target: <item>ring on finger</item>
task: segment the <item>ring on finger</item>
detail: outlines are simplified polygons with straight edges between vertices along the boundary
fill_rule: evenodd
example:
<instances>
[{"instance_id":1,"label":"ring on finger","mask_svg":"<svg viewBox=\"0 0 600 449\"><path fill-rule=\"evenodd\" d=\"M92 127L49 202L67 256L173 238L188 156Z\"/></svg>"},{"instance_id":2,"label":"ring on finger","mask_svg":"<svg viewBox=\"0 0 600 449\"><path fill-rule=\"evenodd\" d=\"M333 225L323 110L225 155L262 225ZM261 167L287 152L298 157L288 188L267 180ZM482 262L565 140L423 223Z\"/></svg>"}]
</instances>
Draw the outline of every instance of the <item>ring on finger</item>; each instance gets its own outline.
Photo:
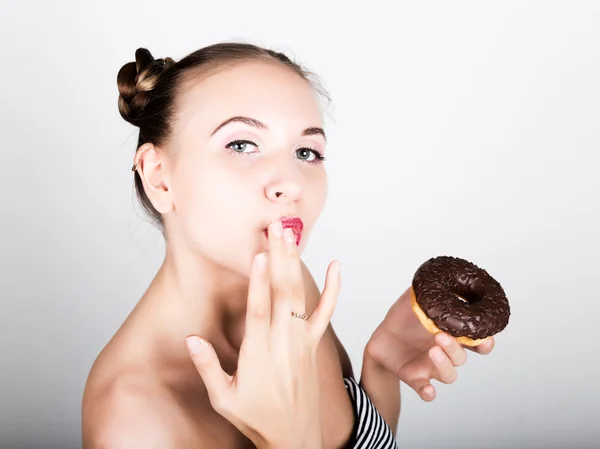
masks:
<instances>
[{"instance_id":1,"label":"ring on finger","mask_svg":"<svg viewBox=\"0 0 600 449\"><path fill-rule=\"evenodd\" d=\"M308 316L306 314L302 313L294 312L292 310L291 315L292 316L303 320L307 320Z\"/></svg>"}]
</instances>

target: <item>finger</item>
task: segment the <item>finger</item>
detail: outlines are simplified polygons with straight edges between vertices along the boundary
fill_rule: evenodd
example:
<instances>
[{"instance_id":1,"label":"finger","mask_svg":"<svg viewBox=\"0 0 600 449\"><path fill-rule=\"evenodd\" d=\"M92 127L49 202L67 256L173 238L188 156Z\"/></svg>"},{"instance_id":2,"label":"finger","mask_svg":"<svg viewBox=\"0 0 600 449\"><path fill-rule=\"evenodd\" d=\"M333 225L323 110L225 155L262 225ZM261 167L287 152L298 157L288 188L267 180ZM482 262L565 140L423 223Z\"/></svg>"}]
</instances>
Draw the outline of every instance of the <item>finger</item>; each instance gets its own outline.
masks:
<instances>
[{"instance_id":1,"label":"finger","mask_svg":"<svg viewBox=\"0 0 600 449\"><path fill-rule=\"evenodd\" d=\"M456 339L444 332L439 332L435 337L436 342L438 343L445 353L450 360L453 366L457 367L462 365L466 362L467 358L467 354L464 348L460 345Z\"/></svg>"},{"instance_id":2,"label":"finger","mask_svg":"<svg viewBox=\"0 0 600 449\"><path fill-rule=\"evenodd\" d=\"M270 302L269 274L267 269L268 259L268 254L262 253L255 256L251 272L248 293L246 319L246 326L244 339L249 338L260 338L266 336L270 323L271 306Z\"/></svg>"},{"instance_id":3,"label":"finger","mask_svg":"<svg viewBox=\"0 0 600 449\"><path fill-rule=\"evenodd\" d=\"M328 326L333 315L339 294L341 282L341 270L339 261L333 261L328 267L326 276L324 289L319 302L308 321L310 327L309 331L314 342L319 342Z\"/></svg>"},{"instance_id":4,"label":"finger","mask_svg":"<svg viewBox=\"0 0 600 449\"><path fill-rule=\"evenodd\" d=\"M192 360L206 387L211 404L216 411L220 413L224 412L224 407L230 402L227 397L232 377L223 371L217 355L213 347L207 341L200 337L193 335L186 337L185 341Z\"/></svg>"},{"instance_id":5,"label":"finger","mask_svg":"<svg viewBox=\"0 0 600 449\"><path fill-rule=\"evenodd\" d=\"M493 336L487 338L482 342L478 345L473 347L468 347L467 345L466 349L479 354L482 355L487 355L492 352L495 346L495 340Z\"/></svg>"},{"instance_id":6,"label":"finger","mask_svg":"<svg viewBox=\"0 0 600 449\"><path fill-rule=\"evenodd\" d=\"M286 244L283 234L283 229L281 221L277 219L270 224L268 235L269 245L269 262L268 267L271 291L271 321L275 327L277 322L289 323L290 312L291 310L292 285L290 281L290 274L289 260L287 255ZM298 312L303 314L303 311Z\"/></svg>"},{"instance_id":7,"label":"finger","mask_svg":"<svg viewBox=\"0 0 600 449\"><path fill-rule=\"evenodd\" d=\"M435 367L437 372L434 378L445 384L449 384L455 381L457 377L457 372L455 368L450 360L443 350L438 346L433 346L429 351L429 356L433 363Z\"/></svg>"},{"instance_id":8,"label":"finger","mask_svg":"<svg viewBox=\"0 0 600 449\"><path fill-rule=\"evenodd\" d=\"M427 402L430 402L434 400L436 396L436 390L432 384L426 379L422 378L418 378L410 380L404 382L417 393L421 399Z\"/></svg>"},{"instance_id":9,"label":"finger","mask_svg":"<svg viewBox=\"0 0 600 449\"><path fill-rule=\"evenodd\" d=\"M306 300L304 290L304 281L303 281L301 264L296 243L296 238L291 228L284 228L284 239L285 243L288 269L288 282L290 283L291 293L290 303L291 311L299 313L306 313Z\"/></svg>"}]
</instances>

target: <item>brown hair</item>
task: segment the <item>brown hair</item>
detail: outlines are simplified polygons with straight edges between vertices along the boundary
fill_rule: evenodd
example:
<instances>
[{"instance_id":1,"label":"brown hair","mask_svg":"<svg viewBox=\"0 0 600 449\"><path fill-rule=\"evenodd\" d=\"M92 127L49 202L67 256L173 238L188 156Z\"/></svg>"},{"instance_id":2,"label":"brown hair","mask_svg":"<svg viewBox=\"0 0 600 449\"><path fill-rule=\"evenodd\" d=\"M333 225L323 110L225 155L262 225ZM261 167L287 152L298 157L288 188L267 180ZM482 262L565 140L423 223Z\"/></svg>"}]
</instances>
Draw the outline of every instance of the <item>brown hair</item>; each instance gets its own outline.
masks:
<instances>
[{"instance_id":1,"label":"brown hair","mask_svg":"<svg viewBox=\"0 0 600 449\"><path fill-rule=\"evenodd\" d=\"M117 79L119 93L118 106L121 116L130 123L139 128L139 137L136 149L149 142L159 146L164 144L170 136L175 109L175 97L193 72L212 73L230 64L243 61L260 60L284 64L310 83L325 99L329 100L327 93L320 85L316 76L282 53L245 43L219 43L199 49L177 62L170 58L155 59L147 49L139 48L135 53L135 62L126 63L118 72ZM157 225L164 231L164 225L161 215L153 206L146 194L139 174L135 172L135 187L138 198L143 207Z\"/></svg>"}]
</instances>

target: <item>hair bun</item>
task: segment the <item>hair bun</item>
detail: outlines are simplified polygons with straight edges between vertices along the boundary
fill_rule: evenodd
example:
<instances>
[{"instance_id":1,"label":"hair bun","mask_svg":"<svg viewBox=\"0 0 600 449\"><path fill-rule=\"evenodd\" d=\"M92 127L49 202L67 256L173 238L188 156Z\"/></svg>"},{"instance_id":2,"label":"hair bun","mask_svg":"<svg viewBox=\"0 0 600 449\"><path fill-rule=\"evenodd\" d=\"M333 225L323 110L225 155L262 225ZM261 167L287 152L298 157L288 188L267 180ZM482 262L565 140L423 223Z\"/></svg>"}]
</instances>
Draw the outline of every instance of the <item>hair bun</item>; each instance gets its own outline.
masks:
<instances>
[{"instance_id":1,"label":"hair bun","mask_svg":"<svg viewBox=\"0 0 600 449\"><path fill-rule=\"evenodd\" d=\"M117 77L117 82L119 93L118 106L121 116L136 127L141 113L150 100L152 92L156 87L164 70L172 66L174 62L172 58L159 59L155 59L147 49L143 48L137 48L135 55L135 62L130 62L124 65L119 71Z\"/></svg>"}]
</instances>

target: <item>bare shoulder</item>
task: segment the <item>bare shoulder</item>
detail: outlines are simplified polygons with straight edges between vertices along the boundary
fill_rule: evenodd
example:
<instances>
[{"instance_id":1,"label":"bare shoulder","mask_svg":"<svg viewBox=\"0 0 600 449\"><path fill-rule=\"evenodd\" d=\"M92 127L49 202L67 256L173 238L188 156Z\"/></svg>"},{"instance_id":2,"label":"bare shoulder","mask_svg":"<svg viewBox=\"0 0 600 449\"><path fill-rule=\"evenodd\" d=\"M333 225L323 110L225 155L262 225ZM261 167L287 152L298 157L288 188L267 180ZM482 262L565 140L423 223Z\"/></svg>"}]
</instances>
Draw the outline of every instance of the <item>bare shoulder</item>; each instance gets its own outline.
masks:
<instances>
[{"instance_id":1,"label":"bare shoulder","mask_svg":"<svg viewBox=\"0 0 600 449\"><path fill-rule=\"evenodd\" d=\"M155 373L156 367L151 369L142 365L130 366L119 365L119 361L111 356L101 361L99 367L93 368L85 390L82 405L82 437L83 449L116 449L137 447L170 449L202 448L206 449L239 447L240 436L236 430L225 420L213 411L209 403L196 389L170 383Z\"/></svg>"},{"instance_id":2,"label":"bare shoulder","mask_svg":"<svg viewBox=\"0 0 600 449\"><path fill-rule=\"evenodd\" d=\"M132 374L125 374L105 385L100 385L85 394L82 411L82 436L84 449L116 449L133 447L162 448L182 447L181 437L185 438L185 434L178 434L177 409L166 393L151 382L140 380L140 377Z\"/></svg>"}]
</instances>

